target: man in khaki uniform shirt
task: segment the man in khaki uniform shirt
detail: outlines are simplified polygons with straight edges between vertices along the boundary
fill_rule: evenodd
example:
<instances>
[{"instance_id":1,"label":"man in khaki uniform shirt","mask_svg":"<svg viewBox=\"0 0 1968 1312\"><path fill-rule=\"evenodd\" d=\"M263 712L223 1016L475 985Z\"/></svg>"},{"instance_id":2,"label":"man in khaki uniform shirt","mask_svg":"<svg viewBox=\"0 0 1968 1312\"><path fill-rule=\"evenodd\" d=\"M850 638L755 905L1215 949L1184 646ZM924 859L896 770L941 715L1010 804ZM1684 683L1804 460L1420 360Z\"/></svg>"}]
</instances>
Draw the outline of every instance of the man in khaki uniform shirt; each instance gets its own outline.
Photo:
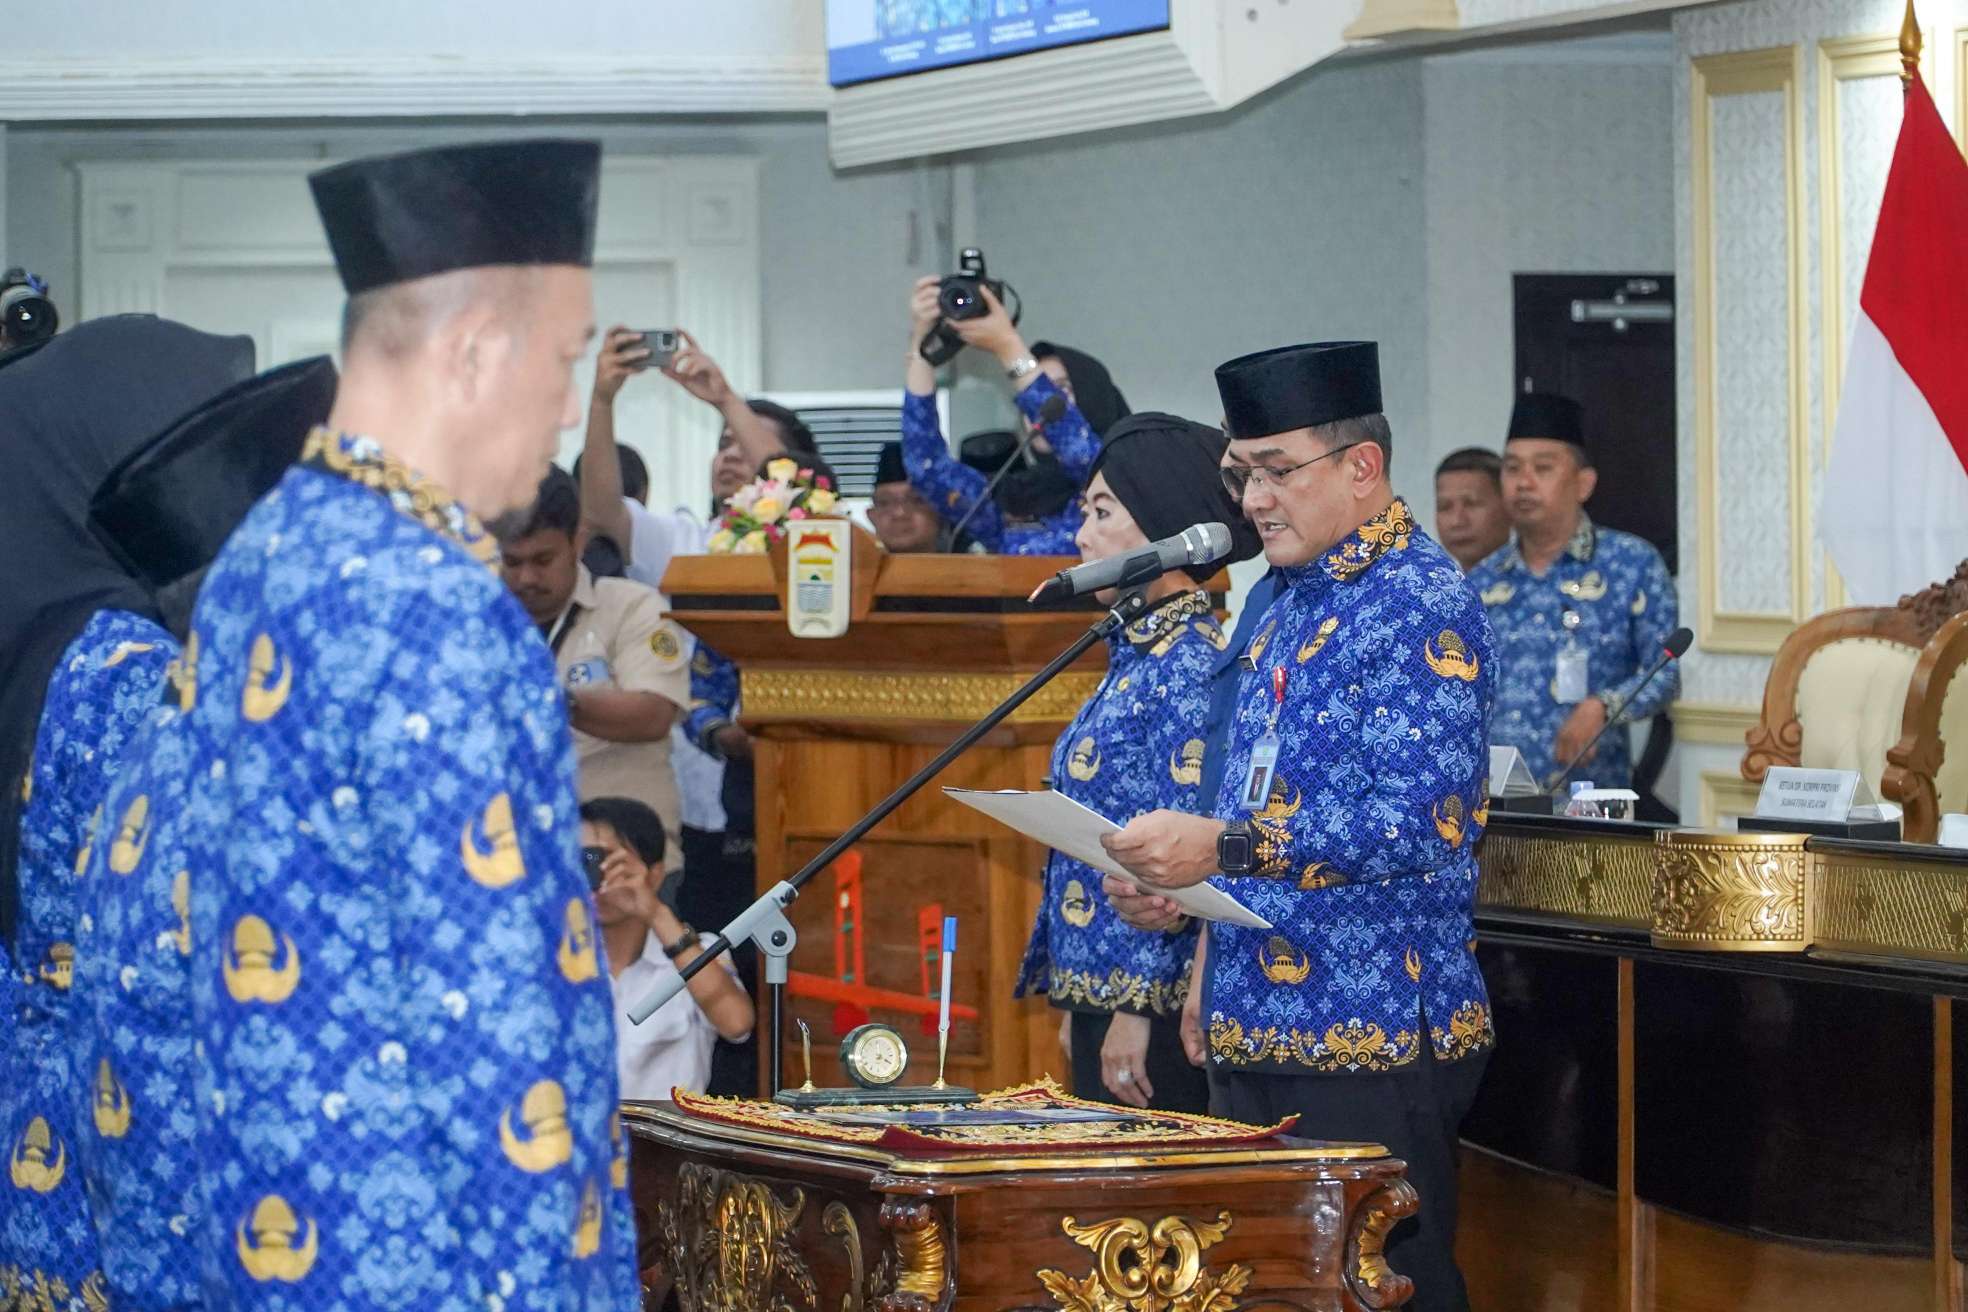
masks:
<instances>
[{"instance_id":1,"label":"man in khaki uniform shirt","mask_svg":"<svg viewBox=\"0 0 1968 1312\"><path fill-rule=\"evenodd\" d=\"M578 762L581 800L623 796L646 803L662 820L668 839L665 866L678 869L681 862L680 802L670 756L669 730L689 698L687 643L681 631L666 618L660 593L626 579L596 578L580 562L582 539L578 490L570 475L556 467L550 470L527 522L500 537L505 581L536 622L553 651L567 697Z\"/></svg>"}]
</instances>

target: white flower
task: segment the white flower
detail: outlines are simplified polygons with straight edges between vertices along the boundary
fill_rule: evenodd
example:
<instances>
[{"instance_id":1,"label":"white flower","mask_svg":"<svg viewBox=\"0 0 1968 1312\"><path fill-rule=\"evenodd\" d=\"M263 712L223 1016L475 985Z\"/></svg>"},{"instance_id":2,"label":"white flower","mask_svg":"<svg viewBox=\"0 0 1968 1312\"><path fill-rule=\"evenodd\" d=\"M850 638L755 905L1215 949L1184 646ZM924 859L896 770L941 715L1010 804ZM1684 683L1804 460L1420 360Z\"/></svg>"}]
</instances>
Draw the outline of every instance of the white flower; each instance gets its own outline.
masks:
<instances>
[{"instance_id":1,"label":"white flower","mask_svg":"<svg viewBox=\"0 0 1968 1312\"><path fill-rule=\"evenodd\" d=\"M407 1054L402 1044L394 1041L383 1043L378 1052L378 1061L384 1064L404 1064L407 1060Z\"/></svg>"},{"instance_id":2,"label":"white flower","mask_svg":"<svg viewBox=\"0 0 1968 1312\"><path fill-rule=\"evenodd\" d=\"M516 1280L510 1271L500 1271L498 1278L499 1287L502 1296L511 1297L516 1290Z\"/></svg>"},{"instance_id":3,"label":"white flower","mask_svg":"<svg viewBox=\"0 0 1968 1312\"><path fill-rule=\"evenodd\" d=\"M356 556L350 558L343 563L339 571L341 579L347 579L366 569L367 562L366 557Z\"/></svg>"},{"instance_id":4,"label":"white flower","mask_svg":"<svg viewBox=\"0 0 1968 1312\"><path fill-rule=\"evenodd\" d=\"M430 546L422 550L419 554L419 559L423 564L436 565L440 563L443 557L442 549L435 546Z\"/></svg>"},{"instance_id":5,"label":"white flower","mask_svg":"<svg viewBox=\"0 0 1968 1312\"><path fill-rule=\"evenodd\" d=\"M551 804L542 803L535 806L533 812L536 827L545 830L552 829L554 821L554 811Z\"/></svg>"},{"instance_id":6,"label":"white flower","mask_svg":"<svg viewBox=\"0 0 1968 1312\"><path fill-rule=\"evenodd\" d=\"M469 1003L464 993L459 990L452 990L442 995L441 1004L454 1020L461 1020L468 1009Z\"/></svg>"},{"instance_id":7,"label":"white flower","mask_svg":"<svg viewBox=\"0 0 1968 1312\"><path fill-rule=\"evenodd\" d=\"M78 927L80 932L85 934L91 932L93 925L92 917L86 913L78 917Z\"/></svg>"},{"instance_id":8,"label":"white flower","mask_svg":"<svg viewBox=\"0 0 1968 1312\"><path fill-rule=\"evenodd\" d=\"M404 719L403 728L412 741L420 743L426 741L430 731L430 722L427 716L420 712L413 712Z\"/></svg>"},{"instance_id":9,"label":"white flower","mask_svg":"<svg viewBox=\"0 0 1968 1312\"><path fill-rule=\"evenodd\" d=\"M133 965L126 965L121 970L118 977L122 988L126 991L133 989L139 974L137 967ZM168 940L169 934L159 936Z\"/></svg>"},{"instance_id":10,"label":"white flower","mask_svg":"<svg viewBox=\"0 0 1968 1312\"><path fill-rule=\"evenodd\" d=\"M323 1114L331 1121L339 1121L347 1107L349 1100L346 1094L337 1090L323 1097L321 1106Z\"/></svg>"},{"instance_id":11,"label":"white flower","mask_svg":"<svg viewBox=\"0 0 1968 1312\"><path fill-rule=\"evenodd\" d=\"M335 789L331 796L332 804L339 810L345 810L354 807L358 801L358 793L352 786L344 785Z\"/></svg>"},{"instance_id":12,"label":"white flower","mask_svg":"<svg viewBox=\"0 0 1968 1312\"><path fill-rule=\"evenodd\" d=\"M170 1218L168 1225L172 1232L180 1237L184 1237L188 1234L189 1226L189 1218L184 1214L177 1214Z\"/></svg>"}]
</instances>

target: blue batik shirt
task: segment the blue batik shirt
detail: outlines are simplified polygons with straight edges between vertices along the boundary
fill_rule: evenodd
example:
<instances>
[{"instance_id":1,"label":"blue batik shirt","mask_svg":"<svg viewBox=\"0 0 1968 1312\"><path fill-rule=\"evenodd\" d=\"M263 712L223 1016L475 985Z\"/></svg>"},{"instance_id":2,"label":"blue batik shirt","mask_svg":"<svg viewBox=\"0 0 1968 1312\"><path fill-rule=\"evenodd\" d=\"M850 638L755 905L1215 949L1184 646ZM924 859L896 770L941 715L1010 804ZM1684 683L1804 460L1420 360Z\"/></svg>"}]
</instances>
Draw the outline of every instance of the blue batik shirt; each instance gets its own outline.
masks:
<instances>
[{"instance_id":1,"label":"blue batik shirt","mask_svg":"<svg viewBox=\"0 0 1968 1312\"><path fill-rule=\"evenodd\" d=\"M691 705L685 719L685 731L692 744L702 751L715 756L721 755L709 741L709 730L733 722L737 719L740 681L737 665L698 639L691 663L690 682Z\"/></svg>"},{"instance_id":2,"label":"blue batik shirt","mask_svg":"<svg viewBox=\"0 0 1968 1312\"><path fill-rule=\"evenodd\" d=\"M911 483L950 525L959 522L978 503L991 479L953 455L941 431L935 398L904 391L901 438L905 468ZM964 532L994 555L1074 555L1082 514L1077 501L1042 519L1026 522L1009 522L994 502L986 499L966 521ZM1074 403L1067 401L1062 416L1043 425L1043 432L1065 470L1076 483L1084 483L1102 444ZM1036 425L1047 401L1065 394L1042 372L1014 397L1026 420Z\"/></svg>"},{"instance_id":3,"label":"blue batik shirt","mask_svg":"<svg viewBox=\"0 0 1968 1312\"><path fill-rule=\"evenodd\" d=\"M200 1045L194 1080L205 1214L196 1231L208 1296L226 1305L278 1308L638 1309L640 1302L618 1101L611 989L580 864L573 745L552 659L536 627L494 572L495 544L466 509L367 439L315 430L299 463L245 519L210 569L193 620L198 653L185 721L190 771L181 838L189 872L192 1022Z\"/></svg>"},{"instance_id":4,"label":"blue batik shirt","mask_svg":"<svg viewBox=\"0 0 1968 1312\"><path fill-rule=\"evenodd\" d=\"M0 1307L99 1308L105 1295L96 1234L85 1193L77 1109L83 1105L71 1031L75 1009L78 912L76 878L95 848L125 851L129 836L103 826L104 794L126 757L125 748L159 698L165 669L178 650L174 639L154 622L120 610L99 610L65 651L48 684L29 770L20 783L24 798L18 865L21 913L10 971L16 972L17 1004L8 1017L12 1032L0 1052L0 1126L9 1160L9 1180L0 1187Z\"/></svg>"},{"instance_id":5,"label":"blue batik shirt","mask_svg":"<svg viewBox=\"0 0 1968 1312\"><path fill-rule=\"evenodd\" d=\"M196 1240L205 1215L198 1189L194 1043L189 973L191 866L184 849L185 801L193 767L182 713L192 694L196 650L172 664L166 697L138 732L105 801L105 823L115 825L116 842L96 844L82 871L77 949L77 1012L72 1029L81 1107L76 1122L112 1307L138 1312L199 1306L200 1286Z\"/></svg>"},{"instance_id":6,"label":"blue batik shirt","mask_svg":"<svg viewBox=\"0 0 1968 1312\"><path fill-rule=\"evenodd\" d=\"M1055 744L1051 760L1051 786L1119 825L1163 807L1192 813L1197 809L1209 710L1210 669L1226 642L1204 591L1177 594L1108 639L1109 665L1100 685ZM1139 931L1120 920L1101 888L1102 872L1056 851L1047 860L1042 901L1014 994L1044 993L1055 1007L1078 1011L1166 1016L1178 1014L1186 995L1198 930L1192 922L1168 933Z\"/></svg>"},{"instance_id":7,"label":"blue batik shirt","mask_svg":"<svg viewBox=\"0 0 1968 1312\"><path fill-rule=\"evenodd\" d=\"M1658 550L1636 535L1596 526L1582 512L1578 528L1553 564L1540 576L1530 571L1515 539L1478 564L1468 576L1488 613L1501 667L1492 742L1518 748L1533 776L1550 787L1565 764L1554 753L1556 735L1578 703L1558 700L1557 662L1568 641L1581 646L1587 659L1586 692L1602 701L1614 725L1600 741L1593 757L1571 772L1602 787L1626 787L1633 777L1628 724L1645 721L1672 704L1679 690L1679 670L1672 662L1642 689L1639 682L1679 622L1675 588Z\"/></svg>"},{"instance_id":8,"label":"blue batik shirt","mask_svg":"<svg viewBox=\"0 0 1968 1312\"><path fill-rule=\"evenodd\" d=\"M1266 931L1212 924L1203 1005L1212 1060L1235 1069L1296 1073L1381 1072L1409 1065L1429 1041L1438 1060L1454 1061L1490 1045L1494 1038L1487 995L1474 953L1472 913L1477 876L1475 849L1486 819L1487 735L1494 680L1491 634L1479 603L1452 558L1420 529L1399 500L1317 561L1282 571L1283 588L1247 652L1216 817L1251 822L1255 873L1213 880L1274 926ZM1243 806L1253 748L1272 730L1281 744L1275 774L1260 812ZM1273 697L1277 670L1286 676L1282 704Z\"/></svg>"}]
</instances>

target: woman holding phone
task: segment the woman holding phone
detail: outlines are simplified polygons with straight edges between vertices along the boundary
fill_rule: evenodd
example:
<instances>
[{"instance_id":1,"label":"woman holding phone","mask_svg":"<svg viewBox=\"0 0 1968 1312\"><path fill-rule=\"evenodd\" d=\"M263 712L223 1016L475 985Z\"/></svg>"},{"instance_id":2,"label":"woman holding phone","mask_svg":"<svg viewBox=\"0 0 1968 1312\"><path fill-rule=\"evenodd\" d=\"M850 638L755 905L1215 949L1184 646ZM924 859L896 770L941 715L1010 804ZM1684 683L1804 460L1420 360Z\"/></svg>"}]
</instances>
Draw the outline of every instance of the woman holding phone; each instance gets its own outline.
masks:
<instances>
[{"instance_id":1,"label":"woman holding phone","mask_svg":"<svg viewBox=\"0 0 1968 1312\"><path fill-rule=\"evenodd\" d=\"M580 807L582 858L593 888L601 951L614 985L618 1064L623 1099L668 1100L676 1087L701 1094L709 1080L712 1049L719 1036L734 1044L749 1039L756 1018L752 1002L728 960L691 978L686 992L672 999L640 1026L627 1021L626 1009L697 957L714 934L701 934L678 917L672 904L672 881L662 881L665 837L660 819L647 805L627 798L596 798ZM575 976L598 971L596 936L584 905L569 901L559 952L561 970Z\"/></svg>"},{"instance_id":2,"label":"woman holding phone","mask_svg":"<svg viewBox=\"0 0 1968 1312\"><path fill-rule=\"evenodd\" d=\"M1060 1036L1078 1096L1140 1107L1201 1112L1209 1101L1204 1074L1185 1056L1178 1029L1199 934L1188 921L1162 933L1137 930L1120 921L1101 889L1102 873L1055 850L1047 861L1042 902L1016 993L1042 993L1063 1013ZM1149 610L1108 640L1108 673L1053 748L1050 786L1119 824L1157 808L1197 811L1212 665L1226 642L1200 584L1220 566L1213 564L1165 574L1143 587ZM1217 476L1226 439L1215 429L1167 414L1142 412L1116 423L1090 470L1081 498L1084 517L1075 542L1084 561L1130 552L1199 523L1222 522L1233 532L1233 560L1255 555L1259 541ZM1110 589L1098 597L1111 606L1119 595Z\"/></svg>"}]
</instances>

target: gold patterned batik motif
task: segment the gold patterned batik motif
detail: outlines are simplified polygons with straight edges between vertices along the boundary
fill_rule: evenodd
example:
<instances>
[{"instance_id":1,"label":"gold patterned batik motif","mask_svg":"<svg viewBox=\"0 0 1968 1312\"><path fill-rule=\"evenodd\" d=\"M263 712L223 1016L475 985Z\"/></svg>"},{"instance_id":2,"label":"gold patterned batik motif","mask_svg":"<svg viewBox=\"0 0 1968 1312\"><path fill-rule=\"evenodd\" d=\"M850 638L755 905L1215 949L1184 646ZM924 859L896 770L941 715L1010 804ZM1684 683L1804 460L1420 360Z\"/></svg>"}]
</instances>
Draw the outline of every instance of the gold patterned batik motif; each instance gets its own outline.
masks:
<instances>
[{"instance_id":1,"label":"gold patterned batik motif","mask_svg":"<svg viewBox=\"0 0 1968 1312\"><path fill-rule=\"evenodd\" d=\"M1353 537L1344 541L1322 560L1322 569L1336 581L1349 581L1360 576L1389 551L1405 550L1416 527L1415 521L1405 502L1396 498L1387 509L1361 526Z\"/></svg>"},{"instance_id":2,"label":"gold patterned batik motif","mask_svg":"<svg viewBox=\"0 0 1968 1312\"><path fill-rule=\"evenodd\" d=\"M1128 642L1138 648L1146 648L1151 656L1163 656L1189 627L1192 621L1207 621L1214 627L1210 601L1206 592L1197 590L1175 596L1128 625L1124 632Z\"/></svg>"},{"instance_id":3,"label":"gold patterned batik motif","mask_svg":"<svg viewBox=\"0 0 1968 1312\"><path fill-rule=\"evenodd\" d=\"M1047 994L1054 1004L1064 1006L1076 1005L1104 1011L1125 1011L1164 1016L1179 1012L1188 992L1188 972L1184 971L1172 980L1151 979L1117 968L1103 975L1054 967L1047 974Z\"/></svg>"},{"instance_id":4,"label":"gold patterned batik motif","mask_svg":"<svg viewBox=\"0 0 1968 1312\"><path fill-rule=\"evenodd\" d=\"M1430 1034L1438 1060L1455 1061L1487 1047L1495 1042L1495 1035L1488 1009L1482 1002L1471 1001L1465 1003L1452 1014L1447 1027L1431 1026Z\"/></svg>"},{"instance_id":5,"label":"gold patterned batik motif","mask_svg":"<svg viewBox=\"0 0 1968 1312\"><path fill-rule=\"evenodd\" d=\"M1329 1026L1323 1034L1277 1026L1247 1027L1219 1012L1212 1015L1208 1033L1209 1050L1220 1060L1235 1066L1276 1064L1300 1067L1317 1073L1382 1072L1412 1063L1418 1052L1417 1035L1405 1029L1389 1036L1380 1025L1354 1020Z\"/></svg>"},{"instance_id":6,"label":"gold patterned batik motif","mask_svg":"<svg viewBox=\"0 0 1968 1312\"><path fill-rule=\"evenodd\" d=\"M1253 838L1253 873L1260 876L1277 877L1289 874L1292 841L1289 825L1302 806L1302 798L1280 778L1274 778L1268 803L1263 810L1250 815L1249 822Z\"/></svg>"},{"instance_id":7,"label":"gold patterned batik motif","mask_svg":"<svg viewBox=\"0 0 1968 1312\"><path fill-rule=\"evenodd\" d=\"M372 439L340 433L319 425L308 434L300 463L338 476L383 494L399 511L457 544L490 569L499 556L496 542L477 519L443 487L391 457Z\"/></svg>"}]
</instances>

